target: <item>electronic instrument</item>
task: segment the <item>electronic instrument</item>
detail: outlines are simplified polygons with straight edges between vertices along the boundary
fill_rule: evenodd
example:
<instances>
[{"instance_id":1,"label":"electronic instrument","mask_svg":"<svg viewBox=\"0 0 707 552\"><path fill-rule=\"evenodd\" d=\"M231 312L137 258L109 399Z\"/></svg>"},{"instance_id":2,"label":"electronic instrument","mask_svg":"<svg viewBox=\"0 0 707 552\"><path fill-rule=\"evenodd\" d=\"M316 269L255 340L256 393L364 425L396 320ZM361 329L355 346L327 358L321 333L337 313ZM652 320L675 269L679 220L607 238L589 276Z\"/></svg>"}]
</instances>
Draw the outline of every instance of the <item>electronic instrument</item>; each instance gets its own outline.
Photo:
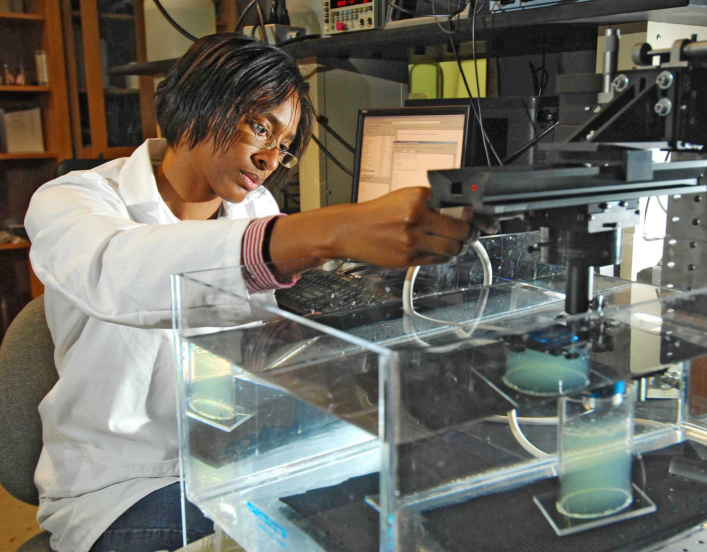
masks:
<instances>
[{"instance_id":1,"label":"electronic instrument","mask_svg":"<svg viewBox=\"0 0 707 552\"><path fill-rule=\"evenodd\" d=\"M385 21L386 4L384 0L323 0L322 7L322 35L331 35L375 29L384 27Z\"/></svg>"}]
</instances>

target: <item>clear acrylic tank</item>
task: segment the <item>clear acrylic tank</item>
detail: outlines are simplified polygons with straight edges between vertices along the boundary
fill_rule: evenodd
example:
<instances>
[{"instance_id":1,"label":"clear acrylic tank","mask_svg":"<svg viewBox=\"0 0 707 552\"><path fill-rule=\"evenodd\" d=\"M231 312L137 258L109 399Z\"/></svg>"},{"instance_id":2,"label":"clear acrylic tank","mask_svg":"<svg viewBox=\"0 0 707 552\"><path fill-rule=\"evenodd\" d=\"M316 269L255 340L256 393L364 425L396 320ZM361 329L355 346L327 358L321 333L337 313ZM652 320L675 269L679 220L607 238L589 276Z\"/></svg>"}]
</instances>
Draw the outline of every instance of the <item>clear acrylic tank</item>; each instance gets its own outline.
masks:
<instances>
[{"instance_id":1,"label":"clear acrylic tank","mask_svg":"<svg viewBox=\"0 0 707 552\"><path fill-rule=\"evenodd\" d=\"M240 267L178 275L173 278L174 320L177 342L181 456L187 497L248 552L301 551L353 552L396 551L650 550L699 528L707 519L707 483L700 480L707 463L707 292L670 289L596 275L594 292L603 297L602 308L572 317L564 316L563 269L541 264L529 248L538 237L532 233L483 238L494 272L490 285L483 285L483 269L473 250L448 265L422 268L414 281L412 311L404 303L406 271L354 266L338 288L305 278L275 300L271 294L247 294ZM558 438L563 400L604 400L619 383L632 400L630 436L631 486L641 492L623 516L608 515L586 528L556 512L559 490ZM298 292L312 308L295 312Z\"/></svg>"}]
</instances>

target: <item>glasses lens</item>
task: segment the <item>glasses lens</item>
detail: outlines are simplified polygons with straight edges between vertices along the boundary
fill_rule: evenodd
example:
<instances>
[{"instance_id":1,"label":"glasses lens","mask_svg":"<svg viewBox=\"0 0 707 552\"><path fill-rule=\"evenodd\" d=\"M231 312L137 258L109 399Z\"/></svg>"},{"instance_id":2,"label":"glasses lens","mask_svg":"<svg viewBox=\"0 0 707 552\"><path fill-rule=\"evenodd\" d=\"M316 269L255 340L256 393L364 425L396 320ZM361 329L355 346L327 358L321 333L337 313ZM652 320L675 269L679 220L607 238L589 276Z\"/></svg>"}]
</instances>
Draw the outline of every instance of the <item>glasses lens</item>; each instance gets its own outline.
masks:
<instances>
[{"instance_id":1,"label":"glasses lens","mask_svg":"<svg viewBox=\"0 0 707 552\"><path fill-rule=\"evenodd\" d=\"M276 144L276 140L274 136L265 128L261 126L256 127L254 124L253 131L257 140L259 144L268 149L273 149Z\"/></svg>"},{"instance_id":2,"label":"glasses lens","mask_svg":"<svg viewBox=\"0 0 707 552\"><path fill-rule=\"evenodd\" d=\"M298 162L298 158L293 155L289 153L283 153L280 160L280 164L287 168L293 168Z\"/></svg>"}]
</instances>

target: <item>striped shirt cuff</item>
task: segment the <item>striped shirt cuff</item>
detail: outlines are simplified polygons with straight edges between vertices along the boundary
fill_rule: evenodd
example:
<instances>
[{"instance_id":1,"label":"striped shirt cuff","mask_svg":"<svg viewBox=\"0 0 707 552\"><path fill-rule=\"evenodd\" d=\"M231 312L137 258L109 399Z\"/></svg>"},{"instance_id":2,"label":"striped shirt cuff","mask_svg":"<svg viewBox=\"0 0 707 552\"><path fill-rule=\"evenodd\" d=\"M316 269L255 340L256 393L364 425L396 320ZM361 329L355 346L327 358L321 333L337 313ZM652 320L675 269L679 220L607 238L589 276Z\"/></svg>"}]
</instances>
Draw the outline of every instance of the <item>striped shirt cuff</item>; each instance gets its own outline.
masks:
<instances>
[{"instance_id":1,"label":"striped shirt cuff","mask_svg":"<svg viewBox=\"0 0 707 552\"><path fill-rule=\"evenodd\" d=\"M292 287L297 282L298 277L289 278L284 281L279 281L274 275L265 261L263 253L264 249L264 239L268 226L278 218L287 215L279 214L254 220L245 231L242 247L242 263L245 269L244 273L247 290L251 293L256 293L265 291Z\"/></svg>"}]
</instances>

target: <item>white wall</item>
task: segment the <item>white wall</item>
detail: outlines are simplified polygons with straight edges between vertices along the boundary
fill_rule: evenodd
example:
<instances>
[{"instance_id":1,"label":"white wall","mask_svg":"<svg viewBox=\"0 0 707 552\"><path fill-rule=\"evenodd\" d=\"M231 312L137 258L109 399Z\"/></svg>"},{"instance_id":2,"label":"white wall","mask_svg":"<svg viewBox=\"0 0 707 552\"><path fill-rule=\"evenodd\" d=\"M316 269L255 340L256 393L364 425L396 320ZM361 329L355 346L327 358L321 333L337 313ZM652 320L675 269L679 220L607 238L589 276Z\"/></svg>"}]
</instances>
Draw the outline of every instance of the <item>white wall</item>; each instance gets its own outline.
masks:
<instances>
[{"instance_id":1,"label":"white wall","mask_svg":"<svg viewBox=\"0 0 707 552\"><path fill-rule=\"evenodd\" d=\"M157 9L152 0L145 0L144 7L146 36L147 56L148 61L176 58L184 54L192 42L173 28ZM161 0L161 4L173 19L188 32L197 37L212 34L216 32L214 3L210 0Z\"/></svg>"},{"instance_id":2,"label":"white wall","mask_svg":"<svg viewBox=\"0 0 707 552\"><path fill-rule=\"evenodd\" d=\"M322 8L322 0L287 0L287 7L290 18L291 26L306 28L307 34L321 34Z\"/></svg>"}]
</instances>

